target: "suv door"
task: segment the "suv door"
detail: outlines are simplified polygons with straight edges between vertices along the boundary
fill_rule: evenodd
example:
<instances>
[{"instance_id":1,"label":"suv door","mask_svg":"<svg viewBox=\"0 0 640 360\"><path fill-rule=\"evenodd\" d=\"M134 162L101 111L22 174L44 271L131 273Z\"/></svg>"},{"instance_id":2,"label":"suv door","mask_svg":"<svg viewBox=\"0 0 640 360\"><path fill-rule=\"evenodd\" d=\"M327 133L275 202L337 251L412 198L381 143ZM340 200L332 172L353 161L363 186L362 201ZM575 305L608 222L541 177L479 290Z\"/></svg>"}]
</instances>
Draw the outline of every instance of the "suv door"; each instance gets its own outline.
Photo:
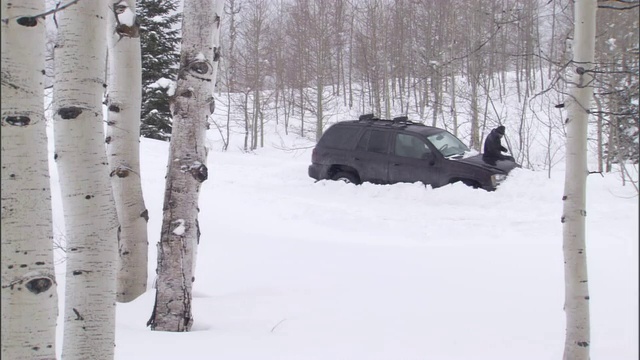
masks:
<instances>
[{"instance_id":1,"label":"suv door","mask_svg":"<svg viewBox=\"0 0 640 360\"><path fill-rule=\"evenodd\" d=\"M393 151L389 158L389 163L388 170L390 183L405 182L415 182L420 181L426 184L435 185L438 181L437 158L425 141L419 137L414 135L399 132L394 134Z\"/></svg>"},{"instance_id":2,"label":"suv door","mask_svg":"<svg viewBox=\"0 0 640 360\"><path fill-rule=\"evenodd\" d=\"M362 134L356 146L354 153L355 166L358 170L359 174L361 180L375 183L382 184L387 182L388 163L388 158L390 139L390 132L374 129L366 129Z\"/></svg>"}]
</instances>

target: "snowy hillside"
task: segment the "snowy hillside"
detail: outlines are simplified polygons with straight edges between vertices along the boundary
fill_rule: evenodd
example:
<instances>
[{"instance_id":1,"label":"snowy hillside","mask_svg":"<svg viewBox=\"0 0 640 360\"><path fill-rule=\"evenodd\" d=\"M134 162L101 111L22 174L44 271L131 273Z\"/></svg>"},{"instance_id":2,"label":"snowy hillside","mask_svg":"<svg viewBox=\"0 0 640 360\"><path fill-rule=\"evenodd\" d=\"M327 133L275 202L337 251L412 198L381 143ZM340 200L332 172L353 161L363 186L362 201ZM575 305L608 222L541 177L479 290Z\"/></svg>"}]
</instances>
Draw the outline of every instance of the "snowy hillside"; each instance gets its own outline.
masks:
<instances>
[{"instance_id":1,"label":"snowy hillside","mask_svg":"<svg viewBox=\"0 0 640 360\"><path fill-rule=\"evenodd\" d=\"M263 148L248 154L231 145L228 152L219 151L215 129L210 131L209 178L203 185L200 198L201 237L194 288L194 331L187 333L151 332L145 325L151 313L155 293L151 286L155 272L155 246L159 238L168 143L142 139L142 173L145 201L149 210L150 272L149 291L134 302L117 306L116 360L213 359L492 359L559 359L562 355L564 337L562 233L560 221L564 175L557 171L549 180L545 171L518 170L493 194L456 184L433 190L417 184L355 186L336 182L315 182L307 176L311 141L293 135L271 136ZM618 174L589 176L587 232L592 320L592 358L597 359L638 359L638 197L632 186L622 186ZM64 265L60 264L58 276L60 292L64 287ZM52 176L54 202L59 203L55 170ZM56 228L61 229L59 206L54 203ZM62 320L60 316L58 341L62 339Z\"/></svg>"}]
</instances>

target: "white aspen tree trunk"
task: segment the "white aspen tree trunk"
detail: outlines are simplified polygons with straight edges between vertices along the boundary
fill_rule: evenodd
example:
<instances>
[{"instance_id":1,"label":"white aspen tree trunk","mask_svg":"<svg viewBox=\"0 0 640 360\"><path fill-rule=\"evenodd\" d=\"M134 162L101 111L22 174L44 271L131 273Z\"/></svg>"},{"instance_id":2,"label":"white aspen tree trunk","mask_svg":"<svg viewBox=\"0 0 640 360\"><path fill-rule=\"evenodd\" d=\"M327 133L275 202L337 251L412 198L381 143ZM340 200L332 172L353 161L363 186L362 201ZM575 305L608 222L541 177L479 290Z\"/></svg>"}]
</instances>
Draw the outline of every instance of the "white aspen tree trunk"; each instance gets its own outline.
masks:
<instances>
[{"instance_id":1,"label":"white aspen tree trunk","mask_svg":"<svg viewBox=\"0 0 640 360\"><path fill-rule=\"evenodd\" d=\"M106 53L106 20L109 15L107 0L79 1L58 14L58 41L55 57L56 61L54 95L54 124L55 156L59 173L67 243L64 331L62 358L66 360L114 359L117 243L117 221L110 183L109 171L105 149L102 104L104 88Z\"/></svg>"},{"instance_id":2,"label":"white aspen tree trunk","mask_svg":"<svg viewBox=\"0 0 640 360\"><path fill-rule=\"evenodd\" d=\"M316 128L315 139L316 143L319 141L323 133L323 116L324 118L323 109L323 98L324 86L322 78L319 73L317 75L316 85L317 89L316 100L317 104L316 121Z\"/></svg>"},{"instance_id":3,"label":"white aspen tree trunk","mask_svg":"<svg viewBox=\"0 0 640 360\"><path fill-rule=\"evenodd\" d=\"M593 93L592 75L589 71L593 68L595 42L596 0L576 0L575 5L573 59L572 65L574 72L571 93L566 102L568 110L567 129L565 187L563 199L563 243L565 282L565 293L566 333L564 355L565 360L589 360L590 333L589 300L586 245L585 240L586 199L587 157L587 130L590 104Z\"/></svg>"},{"instance_id":4,"label":"white aspen tree trunk","mask_svg":"<svg viewBox=\"0 0 640 360\"><path fill-rule=\"evenodd\" d=\"M1 34L2 85L1 136L2 145L1 158L1 198L2 202L1 231L1 359L24 360L44 360L55 359L55 344L57 309L57 293L53 257L51 197L48 168L47 141L43 99L44 85L44 75L45 26L44 19L31 16L44 13L44 0L25 0L17 2L1 1L2 15Z\"/></svg>"},{"instance_id":5,"label":"white aspen tree trunk","mask_svg":"<svg viewBox=\"0 0 640 360\"><path fill-rule=\"evenodd\" d=\"M477 84L479 75L475 73L474 69L473 75L470 80L471 80L471 129L469 147L478 151L482 150L481 149L481 141L479 138L479 122L478 99L478 88Z\"/></svg>"},{"instance_id":6,"label":"white aspen tree trunk","mask_svg":"<svg viewBox=\"0 0 640 360\"><path fill-rule=\"evenodd\" d=\"M216 84L218 77L218 73L221 54L220 33L220 20L217 24L217 29L214 29L213 36L213 46L214 54L212 68L212 86L211 90L213 95L215 96ZM213 5L215 14L219 16L223 14L225 0L215 0ZM215 110L215 102L212 111Z\"/></svg>"},{"instance_id":7,"label":"white aspen tree trunk","mask_svg":"<svg viewBox=\"0 0 640 360\"><path fill-rule=\"evenodd\" d=\"M183 15L181 58L175 95L171 100L173 119L173 126L165 192L163 220L160 241L158 245L158 258L156 294L154 309L148 324L154 330L179 332L189 331L193 323L191 307L192 303L192 285L194 281L196 250L200 235L198 220L198 198L200 186L208 177L206 139L207 121L214 109L213 90L219 57L219 47L214 47L214 39L217 39L222 11L221 0L185 0Z\"/></svg>"},{"instance_id":8,"label":"white aspen tree trunk","mask_svg":"<svg viewBox=\"0 0 640 360\"><path fill-rule=\"evenodd\" d=\"M452 69L451 72L451 76L450 74L451 84L451 114L452 118L453 134L458 137L458 122L457 118L456 97L456 84L455 73Z\"/></svg>"},{"instance_id":9,"label":"white aspen tree trunk","mask_svg":"<svg viewBox=\"0 0 640 360\"><path fill-rule=\"evenodd\" d=\"M141 53L138 21L135 18L135 0L110 0L109 5L107 42L109 54L107 107L108 107L107 135L106 139L112 188L119 222L118 239L117 302L130 302L145 292L147 287L147 269L148 251L147 228L148 213L144 202L140 174L139 138L140 132L140 115L142 87Z\"/></svg>"}]
</instances>

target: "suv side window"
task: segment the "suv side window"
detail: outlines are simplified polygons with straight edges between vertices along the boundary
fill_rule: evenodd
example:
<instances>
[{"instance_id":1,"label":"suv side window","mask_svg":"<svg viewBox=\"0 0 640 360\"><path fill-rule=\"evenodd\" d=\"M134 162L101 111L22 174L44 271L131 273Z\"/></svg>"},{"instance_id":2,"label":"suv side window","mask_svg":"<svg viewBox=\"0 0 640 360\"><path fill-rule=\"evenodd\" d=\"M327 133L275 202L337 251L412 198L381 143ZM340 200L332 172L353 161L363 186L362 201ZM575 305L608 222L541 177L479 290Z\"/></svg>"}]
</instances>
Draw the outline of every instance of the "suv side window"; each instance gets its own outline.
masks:
<instances>
[{"instance_id":1,"label":"suv side window","mask_svg":"<svg viewBox=\"0 0 640 360\"><path fill-rule=\"evenodd\" d=\"M389 137L387 133L382 131L368 129L362 136L357 146L357 150L365 150L371 152L386 154L389 143Z\"/></svg>"},{"instance_id":2,"label":"suv side window","mask_svg":"<svg viewBox=\"0 0 640 360\"><path fill-rule=\"evenodd\" d=\"M415 136L406 134L399 133L396 135L394 151L395 155L419 159L424 159L431 152L429 148L424 141L419 138Z\"/></svg>"},{"instance_id":3,"label":"suv side window","mask_svg":"<svg viewBox=\"0 0 640 360\"><path fill-rule=\"evenodd\" d=\"M322 137L320 142L322 146L343 150L347 150L353 147L353 142L356 137L358 133L359 129L355 127L345 126L333 126L328 129Z\"/></svg>"}]
</instances>

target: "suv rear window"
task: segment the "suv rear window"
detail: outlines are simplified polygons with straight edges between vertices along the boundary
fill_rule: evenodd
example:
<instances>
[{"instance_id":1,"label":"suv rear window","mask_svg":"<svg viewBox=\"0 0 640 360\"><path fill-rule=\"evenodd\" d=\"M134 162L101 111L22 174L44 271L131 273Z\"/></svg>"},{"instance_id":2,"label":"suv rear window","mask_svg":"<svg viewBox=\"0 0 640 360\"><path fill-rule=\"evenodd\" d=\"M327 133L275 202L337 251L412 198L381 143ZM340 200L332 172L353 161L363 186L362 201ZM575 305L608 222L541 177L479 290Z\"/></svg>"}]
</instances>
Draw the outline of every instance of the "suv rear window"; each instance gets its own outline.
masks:
<instances>
[{"instance_id":1,"label":"suv rear window","mask_svg":"<svg viewBox=\"0 0 640 360\"><path fill-rule=\"evenodd\" d=\"M355 127L345 126L331 126L325 133L322 137L320 141L321 145L326 147L345 150L347 149L351 149L358 133L360 129Z\"/></svg>"}]
</instances>

